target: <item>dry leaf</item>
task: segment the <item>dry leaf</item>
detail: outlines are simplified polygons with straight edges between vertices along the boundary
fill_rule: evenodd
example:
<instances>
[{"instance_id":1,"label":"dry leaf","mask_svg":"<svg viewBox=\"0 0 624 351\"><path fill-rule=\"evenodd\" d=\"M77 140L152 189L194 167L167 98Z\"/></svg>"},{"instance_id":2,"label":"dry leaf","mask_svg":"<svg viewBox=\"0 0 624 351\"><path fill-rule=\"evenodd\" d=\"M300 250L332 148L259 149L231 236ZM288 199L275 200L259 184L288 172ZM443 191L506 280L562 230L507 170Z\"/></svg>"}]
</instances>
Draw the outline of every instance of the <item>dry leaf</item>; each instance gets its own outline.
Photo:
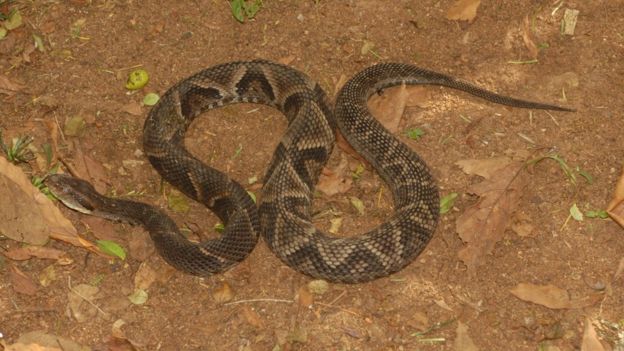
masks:
<instances>
[{"instance_id":1,"label":"dry leaf","mask_svg":"<svg viewBox=\"0 0 624 351\"><path fill-rule=\"evenodd\" d=\"M24 273L20 270L14 265L10 264L9 266L10 270L10 277L12 286L14 290L18 293L29 295L34 295L37 291L37 285Z\"/></svg>"},{"instance_id":2,"label":"dry leaf","mask_svg":"<svg viewBox=\"0 0 624 351\"><path fill-rule=\"evenodd\" d=\"M598 338L597 334L593 326L592 322L589 318L585 318L585 325L583 337L581 347L581 351L605 351L605 350Z\"/></svg>"},{"instance_id":3,"label":"dry leaf","mask_svg":"<svg viewBox=\"0 0 624 351\"><path fill-rule=\"evenodd\" d=\"M141 116L142 114L142 107L138 102L134 101L130 101L130 102L126 104L121 107L121 111L122 111L135 116Z\"/></svg>"},{"instance_id":4,"label":"dry leaf","mask_svg":"<svg viewBox=\"0 0 624 351\"><path fill-rule=\"evenodd\" d=\"M289 55L278 59L277 62L278 62L284 65L288 65L294 61L296 57L295 55Z\"/></svg>"},{"instance_id":5,"label":"dry leaf","mask_svg":"<svg viewBox=\"0 0 624 351\"><path fill-rule=\"evenodd\" d=\"M87 284L80 284L73 287L67 292L69 308L76 321L83 322L90 320L97 315L98 311L97 307L93 303L100 289L97 287Z\"/></svg>"},{"instance_id":6,"label":"dry leaf","mask_svg":"<svg viewBox=\"0 0 624 351\"><path fill-rule=\"evenodd\" d=\"M156 271L155 271L149 266L148 262L143 262L135 274L134 281L134 287L137 289L147 290L151 285L152 283L156 281L157 275Z\"/></svg>"},{"instance_id":7,"label":"dry leaf","mask_svg":"<svg viewBox=\"0 0 624 351\"><path fill-rule=\"evenodd\" d=\"M369 164L367 160L362 157L349 143L339 131L336 131L336 145L345 152L350 155L354 157L364 164L367 165Z\"/></svg>"},{"instance_id":8,"label":"dry leaf","mask_svg":"<svg viewBox=\"0 0 624 351\"><path fill-rule=\"evenodd\" d=\"M478 8L480 4L480 0L458 0L448 9L446 15L447 19L452 20L463 20L467 21L472 22L476 16Z\"/></svg>"},{"instance_id":9,"label":"dry leaf","mask_svg":"<svg viewBox=\"0 0 624 351\"><path fill-rule=\"evenodd\" d=\"M113 336L111 336L108 341L106 347L107 345L107 351L134 351L139 350L131 341L125 338L121 338Z\"/></svg>"},{"instance_id":10,"label":"dry leaf","mask_svg":"<svg viewBox=\"0 0 624 351\"><path fill-rule=\"evenodd\" d=\"M531 223L525 222L514 222L511 226L511 228L518 236L523 237L529 237L533 233L534 227Z\"/></svg>"},{"instance_id":11,"label":"dry leaf","mask_svg":"<svg viewBox=\"0 0 624 351\"><path fill-rule=\"evenodd\" d=\"M95 237L100 240L107 240L119 242L119 241L123 240L123 236L117 233L115 229L117 223L100 217L92 216L80 216L80 222L86 226L90 232L92 232Z\"/></svg>"},{"instance_id":12,"label":"dry leaf","mask_svg":"<svg viewBox=\"0 0 624 351\"><path fill-rule=\"evenodd\" d=\"M0 94L1 94L11 95L23 89L24 87L25 86L20 83L16 83L18 82L13 81L4 75L0 74Z\"/></svg>"},{"instance_id":13,"label":"dry leaf","mask_svg":"<svg viewBox=\"0 0 624 351\"><path fill-rule=\"evenodd\" d=\"M589 307L600 301L602 294L598 294L590 295L586 297L578 299L571 299L567 291L556 286L548 284L549 285L538 285L527 283L520 283L510 291L513 295L524 301L535 303L553 309L569 309Z\"/></svg>"},{"instance_id":14,"label":"dry leaf","mask_svg":"<svg viewBox=\"0 0 624 351\"><path fill-rule=\"evenodd\" d=\"M246 321L251 325L257 328L263 328L264 326L264 321L256 311L251 308L251 307L247 305L243 307L243 314L245 318Z\"/></svg>"},{"instance_id":15,"label":"dry leaf","mask_svg":"<svg viewBox=\"0 0 624 351\"><path fill-rule=\"evenodd\" d=\"M617 223L624 228L624 168L616 185L614 194L612 199L607 207L607 212L612 219Z\"/></svg>"},{"instance_id":16,"label":"dry leaf","mask_svg":"<svg viewBox=\"0 0 624 351\"><path fill-rule=\"evenodd\" d=\"M335 82L334 91L334 95L338 95L336 94L341 90L344 85L348 80L347 76L345 74L341 74L337 81Z\"/></svg>"},{"instance_id":17,"label":"dry leaf","mask_svg":"<svg viewBox=\"0 0 624 351\"><path fill-rule=\"evenodd\" d=\"M613 278L614 281L620 278L620 277L624 271L624 257L620 259L619 263Z\"/></svg>"},{"instance_id":18,"label":"dry leaf","mask_svg":"<svg viewBox=\"0 0 624 351\"><path fill-rule=\"evenodd\" d=\"M460 351L477 351L479 350L476 346L473 341L470 337L468 333L468 327L459 320L456 332L456 338L454 344L455 350Z\"/></svg>"},{"instance_id":19,"label":"dry leaf","mask_svg":"<svg viewBox=\"0 0 624 351\"><path fill-rule=\"evenodd\" d=\"M5 256L13 260L26 260L35 257L43 259L52 259L57 260L62 258L65 256L65 252L55 249L46 247L38 246L26 246L24 247L14 248L9 250L5 252Z\"/></svg>"},{"instance_id":20,"label":"dry leaf","mask_svg":"<svg viewBox=\"0 0 624 351\"><path fill-rule=\"evenodd\" d=\"M496 172L510 164L512 160L505 156L493 158L485 159L468 159L457 161L455 164L461 168L466 174L473 175L478 175L484 178L489 179L491 178L492 174Z\"/></svg>"},{"instance_id":21,"label":"dry leaf","mask_svg":"<svg viewBox=\"0 0 624 351\"><path fill-rule=\"evenodd\" d=\"M91 348L79 344L69 339L51 334L47 334L42 330L37 330L20 335L20 336L15 344L9 345L5 348L5 351L81 351L88 350Z\"/></svg>"},{"instance_id":22,"label":"dry leaf","mask_svg":"<svg viewBox=\"0 0 624 351\"><path fill-rule=\"evenodd\" d=\"M538 50L537 46L533 40L531 30L530 23L528 15L523 19L522 37L525 45L529 52L529 56L533 59L537 59L538 54Z\"/></svg>"},{"instance_id":23,"label":"dry leaf","mask_svg":"<svg viewBox=\"0 0 624 351\"><path fill-rule=\"evenodd\" d=\"M331 196L340 193L344 193L350 189L353 181L348 173L348 159L342 154L340 162L338 166L332 170L333 169L324 168L323 170L316 188L327 196Z\"/></svg>"},{"instance_id":24,"label":"dry leaf","mask_svg":"<svg viewBox=\"0 0 624 351\"><path fill-rule=\"evenodd\" d=\"M304 286L303 286L298 289L297 296L297 300L300 306L308 308L314 303L314 297L310 291Z\"/></svg>"},{"instance_id":25,"label":"dry leaf","mask_svg":"<svg viewBox=\"0 0 624 351\"><path fill-rule=\"evenodd\" d=\"M74 139L73 143L75 155L74 160L74 164L76 173L75 176L90 181L98 192L105 193L107 188L107 184L106 182L107 176L106 171L102 165L94 160L83 152L83 149L78 139Z\"/></svg>"},{"instance_id":26,"label":"dry leaf","mask_svg":"<svg viewBox=\"0 0 624 351\"><path fill-rule=\"evenodd\" d=\"M131 232L130 237L128 241L128 250L132 258L133 258L141 262L145 261L154 253L155 249L154 243L150 238L149 233L141 227L134 227Z\"/></svg>"},{"instance_id":27,"label":"dry leaf","mask_svg":"<svg viewBox=\"0 0 624 351\"><path fill-rule=\"evenodd\" d=\"M391 132L394 133L398 131L400 122L405 108L408 96L408 92L405 84L390 88L384 90L382 95L373 95L368 102L368 108L372 115L387 129Z\"/></svg>"},{"instance_id":28,"label":"dry leaf","mask_svg":"<svg viewBox=\"0 0 624 351\"><path fill-rule=\"evenodd\" d=\"M0 219L0 233L14 240L34 245L42 245L46 243L51 235L57 234L77 238L77 232L71 223L61 213L48 198L32 185L30 181L20 168L11 164L4 158L0 157L0 193L4 195L0 197Z\"/></svg>"},{"instance_id":29,"label":"dry leaf","mask_svg":"<svg viewBox=\"0 0 624 351\"><path fill-rule=\"evenodd\" d=\"M232 299L234 295L233 291L229 284L225 282L223 282L221 286L218 288L214 289L212 294L214 299L216 303L224 303L232 300Z\"/></svg>"},{"instance_id":30,"label":"dry leaf","mask_svg":"<svg viewBox=\"0 0 624 351\"><path fill-rule=\"evenodd\" d=\"M513 213L516 209L527 183L526 173L522 171L524 163L520 162L513 162L495 172L490 172L490 179L486 179L482 182L471 186L467 191L480 197L476 204L465 210L463 214L456 219L456 230L460 237L467 245L459 251L458 256L466 265L471 274L476 273L476 268L482 264L483 257L491 252L497 242L502 239L505 229L510 225Z\"/></svg>"}]
</instances>

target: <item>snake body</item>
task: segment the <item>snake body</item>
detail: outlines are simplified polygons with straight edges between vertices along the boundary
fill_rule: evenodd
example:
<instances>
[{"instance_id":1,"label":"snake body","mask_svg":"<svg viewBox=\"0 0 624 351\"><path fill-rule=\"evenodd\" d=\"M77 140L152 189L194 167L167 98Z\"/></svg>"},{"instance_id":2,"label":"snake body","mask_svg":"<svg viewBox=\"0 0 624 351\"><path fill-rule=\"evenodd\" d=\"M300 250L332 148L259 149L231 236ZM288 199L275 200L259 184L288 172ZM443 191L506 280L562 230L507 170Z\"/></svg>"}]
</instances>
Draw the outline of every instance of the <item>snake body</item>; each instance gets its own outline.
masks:
<instances>
[{"instance_id":1,"label":"snake body","mask_svg":"<svg viewBox=\"0 0 624 351\"><path fill-rule=\"evenodd\" d=\"M260 234L273 252L290 267L309 276L335 282L350 283L365 282L397 272L414 260L424 248L434 233L439 214L438 188L424 161L377 122L367 109L366 102L370 96L388 87L403 84L438 85L457 89L496 103L517 107L571 111L566 108L503 96L443 74L401 63L383 63L364 69L347 82L338 94L334 110L321 86L304 74L290 67L272 62L256 60L221 64L201 71L171 87L151 110L145 123L143 136L144 150L154 168L168 181L187 195L207 206L226 224L221 238L195 244L182 236L171 219L158 210L144 204L108 199L90 190L89 186L63 176L52 176L48 182L54 193L81 192L73 206L137 222L147 227L161 256L174 267L191 274L206 275L222 272L244 259L253 249ZM184 136L189 125L196 117L207 110L239 102L259 103L277 108L288 119L288 127L274 153L264 179L262 202L258 209L243 187L219 171L205 165L184 149ZM343 238L328 236L313 226L310 211L315 186L333 148L337 127L355 150L368 160L389 187L394 201L395 212L386 222L374 229L357 237Z\"/></svg>"}]
</instances>

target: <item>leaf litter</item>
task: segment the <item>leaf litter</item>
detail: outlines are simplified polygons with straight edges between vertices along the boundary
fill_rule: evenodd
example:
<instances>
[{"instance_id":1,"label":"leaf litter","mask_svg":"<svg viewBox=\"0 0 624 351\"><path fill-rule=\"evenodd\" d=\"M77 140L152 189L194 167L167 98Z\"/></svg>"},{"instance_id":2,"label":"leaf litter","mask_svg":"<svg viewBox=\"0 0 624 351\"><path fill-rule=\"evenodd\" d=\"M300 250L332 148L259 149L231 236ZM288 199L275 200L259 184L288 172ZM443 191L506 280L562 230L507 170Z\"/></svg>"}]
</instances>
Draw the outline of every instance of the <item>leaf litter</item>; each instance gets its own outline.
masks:
<instances>
[{"instance_id":1,"label":"leaf litter","mask_svg":"<svg viewBox=\"0 0 624 351\"><path fill-rule=\"evenodd\" d=\"M450 20L456 20L472 22L477 14L477 10L480 4L480 0L456 0L453 4L446 12L446 18Z\"/></svg>"},{"instance_id":2,"label":"leaf litter","mask_svg":"<svg viewBox=\"0 0 624 351\"><path fill-rule=\"evenodd\" d=\"M463 160L456 163L468 174L480 175L485 178L482 182L470 186L465 192L479 196L479 200L473 205L464 211L456 220L456 228L457 232L466 245L459 251L458 256L466 265L471 274L476 273L476 268L483 264L484 256L491 253L496 243L502 239L505 230L511 223L513 213L517 208L524 190L528 183L527 173L523 171L525 163L505 158L498 158L494 160Z\"/></svg>"},{"instance_id":3,"label":"leaf litter","mask_svg":"<svg viewBox=\"0 0 624 351\"><path fill-rule=\"evenodd\" d=\"M563 289L551 284L543 285L539 285L528 283L520 283L510 291L512 294L521 300L541 305L553 309L577 309L592 306L599 302L603 297L603 293L596 293L580 298L572 299L567 290Z\"/></svg>"},{"instance_id":4,"label":"leaf litter","mask_svg":"<svg viewBox=\"0 0 624 351\"><path fill-rule=\"evenodd\" d=\"M606 209L609 216L617 223L624 228L624 168L616 184L613 196Z\"/></svg>"},{"instance_id":5,"label":"leaf litter","mask_svg":"<svg viewBox=\"0 0 624 351\"><path fill-rule=\"evenodd\" d=\"M0 191L4 196L0 196L0 208L4 209L0 214L0 233L16 241L34 245L44 245L50 237L66 241L78 246L85 246L79 239L77 232L70 221L66 219L52 201L32 185L30 181L20 168L11 164L5 159L0 156Z\"/></svg>"}]
</instances>

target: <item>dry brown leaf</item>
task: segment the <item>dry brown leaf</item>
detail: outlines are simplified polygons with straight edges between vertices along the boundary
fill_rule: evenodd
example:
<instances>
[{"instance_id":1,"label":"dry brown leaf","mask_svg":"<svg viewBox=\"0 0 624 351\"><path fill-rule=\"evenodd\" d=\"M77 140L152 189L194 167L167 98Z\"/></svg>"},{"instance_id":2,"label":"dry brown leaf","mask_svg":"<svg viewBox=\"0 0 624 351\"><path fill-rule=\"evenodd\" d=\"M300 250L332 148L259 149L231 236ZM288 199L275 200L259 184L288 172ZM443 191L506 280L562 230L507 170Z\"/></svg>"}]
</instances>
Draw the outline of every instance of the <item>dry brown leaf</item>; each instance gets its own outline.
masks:
<instances>
[{"instance_id":1,"label":"dry brown leaf","mask_svg":"<svg viewBox=\"0 0 624 351\"><path fill-rule=\"evenodd\" d=\"M88 284L80 284L73 287L67 292L68 302L68 307L76 321L80 322L84 322L93 318L98 314L98 307L93 303L100 290L99 288Z\"/></svg>"},{"instance_id":2,"label":"dry brown leaf","mask_svg":"<svg viewBox=\"0 0 624 351\"><path fill-rule=\"evenodd\" d=\"M113 336L111 336L108 341L106 346L107 346L106 350L109 351L134 351L139 350L131 341L125 338L121 338Z\"/></svg>"},{"instance_id":3,"label":"dry brown leaf","mask_svg":"<svg viewBox=\"0 0 624 351\"><path fill-rule=\"evenodd\" d=\"M224 303L232 300L234 293L231 287L227 282L223 282L220 287L217 288L213 290L212 294L214 299L216 303Z\"/></svg>"},{"instance_id":4,"label":"dry brown leaf","mask_svg":"<svg viewBox=\"0 0 624 351\"><path fill-rule=\"evenodd\" d=\"M482 264L483 257L491 252L497 242L502 239L505 229L510 225L513 213L517 208L524 189L527 184L526 172L522 171L524 163L520 162L512 162L503 168L491 173L490 178L469 187L467 191L480 197L476 204L465 210L463 214L456 219L456 230L460 237L467 245L459 251L458 256L467 266L469 273L474 274L477 268Z\"/></svg>"},{"instance_id":5,"label":"dry brown leaf","mask_svg":"<svg viewBox=\"0 0 624 351\"><path fill-rule=\"evenodd\" d=\"M405 108L408 97L408 92L406 86L402 85L386 89L385 89L381 95L374 94L368 101L368 107L372 115L387 129L392 133L398 132L400 122Z\"/></svg>"},{"instance_id":6,"label":"dry brown leaf","mask_svg":"<svg viewBox=\"0 0 624 351\"><path fill-rule=\"evenodd\" d=\"M468 333L468 327L460 321L458 321L458 325L456 331L456 338L454 344L455 350L460 351L477 351L479 350L470 337Z\"/></svg>"},{"instance_id":7,"label":"dry brown leaf","mask_svg":"<svg viewBox=\"0 0 624 351\"><path fill-rule=\"evenodd\" d=\"M11 164L4 158L0 157L0 193L4 195L0 197L0 219L0 233L14 240L34 245L42 245L46 243L51 235L56 234L77 237L77 232L71 223L61 213L48 198L32 185L30 181L20 168Z\"/></svg>"},{"instance_id":8,"label":"dry brown leaf","mask_svg":"<svg viewBox=\"0 0 624 351\"><path fill-rule=\"evenodd\" d=\"M347 76L345 74L341 74L337 81L335 82L334 89L334 96L341 90L344 85L348 80Z\"/></svg>"},{"instance_id":9,"label":"dry brown leaf","mask_svg":"<svg viewBox=\"0 0 624 351\"><path fill-rule=\"evenodd\" d=\"M298 289L297 296L297 300L300 306L308 308L314 303L314 297L312 293L304 286L303 286Z\"/></svg>"},{"instance_id":10,"label":"dry brown leaf","mask_svg":"<svg viewBox=\"0 0 624 351\"><path fill-rule=\"evenodd\" d=\"M624 257L620 259L619 263L613 278L614 281L620 278L624 272Z\"/></svg>"},{"instance_id":11,"label":"dry brown leaf","mask_svg":"<svg viewBox=\"0 0 624 351\"><path fill-rule=\"evenodd\" d=\"M338 166L332 170L333 169L324 168L317 185L317 189L326 195L331 196L340 193L344 193L350 189L353 181L348 173L348 160L343 154L340 162Z\"/></svg>"},{"instance_id":12,"label":"dry brown leaf","mask_svg":"<svg viewBox=\"0 0 624 351\"><path fill-rule=\"evenodd\" d=\"M505 156L500 157L485 159L468 159L457 161L455 164L461 168L466 174L473 175L478 175L489 180L492 176L492 174L509 165L512 161L511 159Z\"/></svg>"},{"instance_id":13,"label":"dry brown leaf","mask_svg":"<svg viewBox=\"0 0 624 351\"><path fill-rule=\"evenodd\" d=\"M14 290L18 293L29 295L34 295L37 291L37 285L33 281L33 280L20 270L14 265L10 263L10 277L12 286Z\"/></svg>"},{"instance_id":14,"label":"dry brown leaf","mask_svg":"<svg viewBox=\"0 0 624 351\"><path fill-rule=\"evenodd\" d=\"M134 287L137 289L147 290L151 285L152 283L156 281L157 275L156 271L155 271L149 266L148 262L143 262L135 274L134 281Z\"/></svg>"},{"instance_id":15,"label":"dry brown leaf","mask_svg":"<svg viewBox=\"0 0 624 351\"><path fill-rule=\"evenodd\" d=\"M590 318L585 318L585 325L581 347L581 351L605 351L605 349L602 345L593 326L592 322Z\"/></svg>"},{"instance_id":16,"label":"dry brown leaf","mask_svg":"<svg viewBox=\"0 0 624 351\"><path fill-rule=\"evenodd\" d=\"M249 306L247 306L247 305L243 307L243 314L245 318L246 321L251 325L259 329L264 327L264 321L258 313L253 309Z\"/></svg>"},{"instance_id":17,"label":"dry brown leaf","mask_svg":"<svg viewBox=\"0 0 624 351\"><path fill-rule=\"evenodd\" d=\"M115 229L117 223L106 219L94 216L81 216L80 220L93 234L97 239L102 240L107 240L119 242L119 241L123 240L123 236L117 233Z\"/></svg>"},{"instance_id":18,"label":"dry brown leaf","mask_svg":"<svg viewBox=\"0 0 624 351\"><path fill-rule=\"evenodd\" d=\"M345 152L353 157L357 159L364 164L367 165L369 164L367 160L362 157L349 143L339 131L337 131L336 134L336 145Z\"/></svg>"},{"instance_id":19,"label":"dry brown leaf","mask_svg":"<svg viewBox=\"0 0 624 351\"><path fill-rule=\"evenodd\" d=\"M121 111L122 111L135 116L141 116L143 112L141 104L135 101L130 101L130 102L126 104L121 107Z\"/></svg>"},{"instance_id":20,"label":"dry brown leaf","mask_svg":"<svg viewBox=\"0 0 624 351\"><path fill-rule=\"evenodd\" d=\"M90 181L98 192L105 193L107 188L107 184L106 182L107 176L106 171L103 166L84 153L81 145L79 139L74 139L73 143L75 155L74 160L75 172L78 174L73 174L80 178Z\"/></svg>"},{"instance_id":21,"label":"dry brown leaf","mask_svg":"<svg viewBox=\"0 0 624 351\"><path fill-rule=\"evenodd\" d=\"M5 351L80 351L87 350L90 348L79 344L69 339L51 334L47 334L44 330L37 330L20 335L16 343L11 345L6 345Z\"/></svg>"},{"instance_id":22,"label":"dry brown leaf","mask_svg":"<svg viewBox=\"0 0 624 351\"><path fill-rule=\"evenodd\" d=\"M458 0L448 9L446 15L447 19L452 20L463 20L467 21L472 22L476 16L478 8L480 4L480 0Z\"/></svg>"},{"instance_id":23,"label":"dry brown leaf","mask_svg":"<svg viewBox=\"0 0 624 351\"><path fill-rule=\"evenodd\" d=\"M65 252L52 248L45 247L39 246L23 246L25 247L14 248L9 250L5 252L5 256L13 260L25 260L29 259L33 257L44 259L51 259L58 260L65 257Z\"/></svg>"},{"instance_id":24,"label":"dry brown leaf","mask_svg":"<svg viewBox=\"0 0 624 351\"><path fill-rule=\"evenodd\" d=\"M529 56L533 59L537 59L538 54L538 50L537 46L532 38L530 23L528 15L523 19L522 37L525 45L529 52Z\"/></svg>"},{"instance_id":25,"label":"dry brown leaf","mask_svg":"<svg viewBox=\"0 0 624 351\"><path fill-rule=\"evenodd\" d=\"M511 228L518 236L523 237L529 237L533 233L534 227L531 223L525 222L516 222L512 223Z\"/></svg>"},{"instance_id":26,"label":"dry brown leaf","mask_svg":"<svg viewBox=\"0 0 624 351\"><path fill-rule=\"evenodd\" d=\"M23 89L25 86L8 78L7 76L0 74L0 94L12 95L13 94Z\"/></svg>"},{"instance_id":27,"label":"dry brown leaf","mask_svg":"<svg viewBox=\"0 0 624 351\"><path fill-rule=\"evenodd\" d=\"M128 241L128 250L132 258L133 258L141 262L145 261L154 253L155 249L154 243L150 238L149 233L141 227L134 227L131 232L130 237Z\"/></svg>"},{"instance_id":28,"label":"dry brown leaf","mask_svg":"<svg viewBox=\"0 0 624 351\"><path fill-rule=\"evenodd\" d=\"M593 305L600 301L602 294L598 294L590 295L586 297L578 299L571 299L567 291L551 284L545 285L537 285L529 283L521 283L509 291L515 296L524 301L535 303L553 309L571 309L588 307Z\"/></svg>"},{"instance_id":29,"label":"dry brown leaf","mask_svg":"<svg viewBox=\"0 0 624 351\"><path fill-rule=\"evenodd\" d=\"M624 168L616 185L614 194L612 199L607 207L607 212L612 219L622 227L624 228Z\"/></svg>"},{"instance_id":30,"label":"dry brown leaf","mask_svg":"<svg viewBox=\"0 0 624 351\"><path fill-rule=\"evenodd\" d=\"M296 57L295 55L287 55L289 56L282 57L277 60L280 63L286 65L288 65L294 61Z\"/></svg>"}]
</instances>

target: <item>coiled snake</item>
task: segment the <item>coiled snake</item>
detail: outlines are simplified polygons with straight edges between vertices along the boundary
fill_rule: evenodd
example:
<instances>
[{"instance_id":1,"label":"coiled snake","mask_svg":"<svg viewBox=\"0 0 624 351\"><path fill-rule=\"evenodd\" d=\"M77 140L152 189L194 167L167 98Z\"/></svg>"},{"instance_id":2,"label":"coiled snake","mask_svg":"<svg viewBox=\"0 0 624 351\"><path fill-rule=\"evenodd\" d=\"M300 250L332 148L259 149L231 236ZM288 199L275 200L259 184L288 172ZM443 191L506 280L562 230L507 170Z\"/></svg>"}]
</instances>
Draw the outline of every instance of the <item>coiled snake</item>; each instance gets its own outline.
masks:
<instances>
[{"instance_id":1,"label":"coiled snake","mask_svg":"<svg viewBox=\"0 0 624 351\"><path fill-rule=\"evenodd\" d=\"M221 238L200 243L189 242L178 230L174 222L157 208L141 203L103 197L84 181L64 175L50 176L45 183L67 205L78 210L110 218L127 220L147 227L160 255L171 265L189 274L208 275L224 271L245 258L253 249L261 232L269 248L286 264L302 273L335 282L352 283L369 281L401 270L422 251L434 233L439 213L438 189L425 163L405 145L394 137L371 116L366 105L368 98L388 87L403 84L438 85L458 89L492 102L516 107L572 111L566 108L502 96L448 76L407 64L381 63L363 70L346 83L337 96L333 110L325 93L318 84L299 71L281 64L258 60L246 62L232 62L211 67L181 81L167 91L150 112L144 127L143 141L145 153L156 170L169 182L213 211L226 225ZM204 111L240 101L274 106L286 116L289 125L277 147L265 176L261 204L258 209L244 188L221 172L205 165L190 154L183 146L185 132L192 121ZM394 200L395 212L386 222L369 232L352 238L337 238L326 235L312 225L310 209L315 185L332 151L337 127L348 141L378 172L390 189Z\"/></svg>"}]
</instances>

